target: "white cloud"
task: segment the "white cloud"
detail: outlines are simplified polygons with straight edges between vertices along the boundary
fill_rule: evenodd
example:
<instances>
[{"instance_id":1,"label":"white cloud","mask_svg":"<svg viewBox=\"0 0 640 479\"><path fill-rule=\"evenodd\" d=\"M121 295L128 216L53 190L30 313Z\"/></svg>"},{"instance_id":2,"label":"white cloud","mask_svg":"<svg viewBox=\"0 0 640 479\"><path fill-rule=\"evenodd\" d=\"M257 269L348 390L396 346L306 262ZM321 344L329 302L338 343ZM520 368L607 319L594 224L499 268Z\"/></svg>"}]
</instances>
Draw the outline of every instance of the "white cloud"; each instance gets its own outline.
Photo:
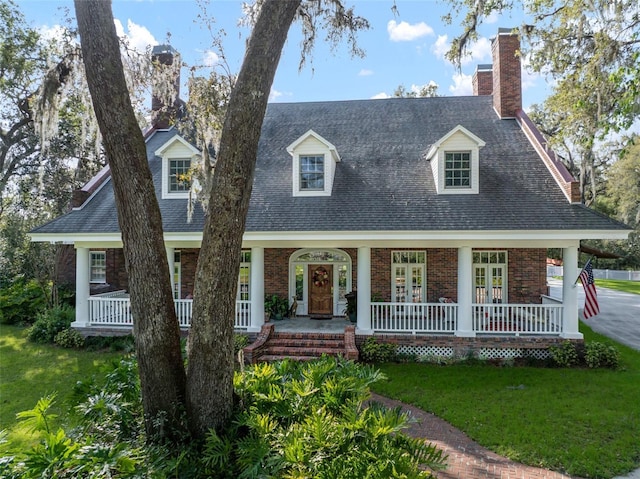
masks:
<instances>
[{"instance_id":1,"label":"white cloud","mask_svg":"<svg viewBox=\"0 0 640 479\"><path fill-rule=\"evenodd\" d=\"M424 22L417 23L412 25L404 21L403 21L398 24L395 20L391 20L388 22L387 29L390 40L395 42L410 41L426 36L435 34L434 33L433 29Z\"/></svg>"},{"instance_id":2,"label":"white cloud","mask_svg":"<svg viewBox=\"0 0 640 479\"><path fill-rule=\"evenodd\" d=\"M500 19L500 15L497 11L493 11L489 16L487 16L483 19L483 23L488 24L493 24L497 23Z\"/></svg>"},{"instance_id":3,"label":"white cloud","mask_svg":"<svg viewBox=\"0 0 640 479\"><path fill-rule=\"evenodd\" d=\"M54 25L50 27L48 26L42 26L38 28L38 32L43 39L48 40L57 39L61 39L63 35L64 30L65 30L62 26L58 25Z\"/></svg>"},{"instance_id":4,"label":"white cloud","mask_svg":"<svg viewBox=\"0 0 640 479\"><path fill-rule=\"evenodd\" d=\"M146 27L137 24L128 19L127 24L127 32L125 32L123 25L119 19L114 19L117 35L120 37L126 37L129 43L129 46L142 53L150 45L156 45L159 43Z\"/></svg>"},{"instance_id":5,"label":"white cloud","mask_svg":"<svg viewBox=\"0 0 640 479\"><path fill-rule=\"evenodd\" d=\"M270 102L275 102L277 101L283 97L290 97L294 95L290 92L285 92L277 90L276 89L272 87L270 92L269 99Z\"/></svg>"},{"instance_id":6,"label":"white cloud","mask_svg":"<svg viewBox=\"0 0 640 479\"><path fill-rule=\"evenodd\" d=\"M211 67L217 65L220 59L218 55L213 51L211 50L207 50L203 52L202 57L202 62L204 66Z\"/></svg>"},{"instance_id":7,"label":"white cloud","mask_svg":"<svg viewBox=\"0 0 640 479\"><path fill-rule=\"evenodd\" d=\"M373 70L365 69L361 69L359 73L358 72L358 76L370 76L374 74Z\"/></svg>"},{"instance_id":8,"label":"white cloud","mask_svg":"<svg viewBox=\"0 0 640 479\"><path fill-rule=\"evenodd\" d=\"M443 59L450 47L450 43L448 41L448 35L439 35L436 41L431 48L431 50L435 55L438 59Z\"/></svg>"},{"instance_id":9,"label":"white cloud","mask_svg":"<svg viewBox=\"0 0 640 479\"><path fill-rule=\"evenodd\" d=\"M384 92L381 92L371 97L371 99L386 99L391 98L391 96Z\"/></svg>"},{"instance_id":10,"label":"white cloud","mask_svg":"<svg viewBox=\"0 0 640 479\"><path fill-rule=\"evenodd\" d=\"M471 63L478 63L484 61L491 61L491 42L487 37L482 37L478 40L469 46L468 53L461 60L461 65L467 65ZM432 45L431 50L437 58L444 59L451 46L447 35L439 35L435 43Z\"/></svg>"},{"instance_id":11,"label":"white cloud","mask_svg":"<svg viewBox=\"0 0 640 479\"><path fill-rule=\"evenodd\" d=\"M461 74L456 74L452 77L454 84L449 86L449 90L453 96L469 96L473 94L472 80L472 76L459 73Z\"/></svg>"}]
</instances>

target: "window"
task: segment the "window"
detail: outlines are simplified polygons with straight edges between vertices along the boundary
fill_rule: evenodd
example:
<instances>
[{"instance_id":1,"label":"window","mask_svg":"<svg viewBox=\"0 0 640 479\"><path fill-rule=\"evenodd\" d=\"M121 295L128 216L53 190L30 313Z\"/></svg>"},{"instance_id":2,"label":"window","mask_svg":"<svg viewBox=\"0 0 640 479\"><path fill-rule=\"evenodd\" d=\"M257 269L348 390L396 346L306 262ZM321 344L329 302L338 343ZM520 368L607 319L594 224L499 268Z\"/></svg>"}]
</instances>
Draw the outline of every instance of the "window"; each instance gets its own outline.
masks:
<instances>
[{"instance_id":1,"label":"window","mask_svg":"<svg viewBox=\"0 0 640 479\"><path fill-rule=\"evenodd\" d=\"M324 155L320 155L318 156L300 156L300 190L324 190Z\"/></svg>"},{"instance_id":2,"label":"window","mask_svg":"<svg viewBox=\"0 0 640 479\"><path fill-rule=\"evenodd\" d=\"M187 192L191 187L191 183L189 171L191 167L191 159L169 159L169 180L168 184L169 188L169 192Z\"/></svg>"},{"instance_id":3,"label":"window","mask_svg":"<svg viewBox=\"0 0 640 479\"><path fill-rule=\"evenodd\" d=\"M106 251L90 251L90 283L106 283Z\"/></svg>"},{"instance_id":4,"label":"window","mask_svg":"<svg viewBox=\"0 0 640 479\"><path fill-rule=\"evenodd\" d=\"M425 301L426 292L424 287L425 283L426 251L394 251L392 254L392 264L393 280L392 290L393 302L408 303L420 303Z\"/></svg>"},{"instance_id":5,"label":"window","mask_svg":"<svg viewBox=\"0 0 640 479\"><path fill-rule=\"evenodd\" d=\"M174 251L174 263L173 279L174 299L180 299L181 295L181 251Z\"/></svg>"},{"instance_id":6,"label":"window","mask_svg":"<svg viewBox=\"0 0 640 479\"><path fill-rule=\"evenodd\" d=\"M473 269L474 274L473 279L474 283L473 286L475 293L474 303L507 303L507 255L506 251L473 251Z\"/></svg>"},{"instance_id":7,"label":"window","mask_svg":"<svg viewBox=\"0 0 640 479\"><path fill-rule=\"evenodd\" d=\"M471 188L471 156L470 152L445 152L445 188Z\"/></svg>"},{"instance_id":8,"label":"window","mask_svg":"<svg viewBox=\"0 0 640 479\"><path fill-rule=\"evenodd\" d=\"M247 250L243 250L241 253L241 261L238 280L238 286L237 299L243 301L247 301L251 300L250 293L251 264L251 252Z\"/></svg>"}]
</instances>

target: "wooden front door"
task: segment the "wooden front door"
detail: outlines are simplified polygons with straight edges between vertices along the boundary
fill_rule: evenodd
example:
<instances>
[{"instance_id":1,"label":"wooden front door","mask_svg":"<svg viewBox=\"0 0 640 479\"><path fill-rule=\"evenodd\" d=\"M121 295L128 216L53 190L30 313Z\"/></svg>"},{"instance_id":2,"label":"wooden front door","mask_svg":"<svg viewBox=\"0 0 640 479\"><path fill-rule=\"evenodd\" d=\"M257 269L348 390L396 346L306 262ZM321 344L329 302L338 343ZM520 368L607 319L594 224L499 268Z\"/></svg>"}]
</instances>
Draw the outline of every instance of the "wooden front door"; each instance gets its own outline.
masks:
<instances>
[{"instance_id":1,"label":"wooden front door","mask_svg":"<svg viewBox=\"0 0 640 479\"><path fill-rule=\"evenodd\" d=\"M309 290L308 313L310 316L319 315L333 316L333 290L332 286L333 276L333 269L332 265L309 265L308 275L309 281Z\"/></svg>"}]
</instances>

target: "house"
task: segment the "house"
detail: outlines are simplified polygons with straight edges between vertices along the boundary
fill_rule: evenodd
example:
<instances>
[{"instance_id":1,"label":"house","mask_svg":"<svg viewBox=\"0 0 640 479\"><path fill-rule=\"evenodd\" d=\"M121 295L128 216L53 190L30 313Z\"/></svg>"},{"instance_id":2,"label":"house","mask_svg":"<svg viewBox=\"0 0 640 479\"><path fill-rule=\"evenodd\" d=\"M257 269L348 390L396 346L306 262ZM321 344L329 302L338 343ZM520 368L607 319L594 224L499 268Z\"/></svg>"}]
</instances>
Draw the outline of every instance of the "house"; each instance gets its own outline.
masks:
<instances>
[{"instance_id":1,"label":"house","mask_svg":"<svg viewBox=\"0 0 640 479\"><path fill-rule=\"evenodd\" d=\"M530 354L563 340L580 341L576 285L579 244L583 239L626 239L631 229L582 205L577 184L522 110L519 38L502 28L493 42L493 65L479 65L474 78L474 96L269 104L264 122L244 239L238 286L236 327L266 341L281 325L265 324L264 296L296 297L298 318L336 318L344 330L345 294L355 290L357 301L356 343L371 335L399 344L405 352L443 356L475 352L489 358ZM111 181L107 167L78 193L78 204L67 214L33 230L32 241L62 242L75 247L76 327L88 330L131 327L124 263ZM187 220L188 185L181 179L201 153L165 122L157 122L146 136L147 151L163 219L165 245L174 280L176 306L181 326L188 328L195 268L205 216L197 205L191 222ZM562 248L565 267L576 270L576 275L565 274L562 302L546 297L546 248Z\"/></svg>"}]
</instances>

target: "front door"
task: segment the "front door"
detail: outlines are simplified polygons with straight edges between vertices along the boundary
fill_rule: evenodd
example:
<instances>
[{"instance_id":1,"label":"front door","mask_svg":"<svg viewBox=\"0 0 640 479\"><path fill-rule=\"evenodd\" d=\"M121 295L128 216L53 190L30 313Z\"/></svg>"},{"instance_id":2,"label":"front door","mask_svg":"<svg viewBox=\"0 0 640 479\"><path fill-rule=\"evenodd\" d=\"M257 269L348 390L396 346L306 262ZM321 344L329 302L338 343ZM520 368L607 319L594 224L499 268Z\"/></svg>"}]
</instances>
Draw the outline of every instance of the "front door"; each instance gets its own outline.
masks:
<instances>
[{"instance_id":1,"label":"front door","mask_svg":"<svg viewBox=\"0 0 640 479\"><path fill-rule=\"evenodd\" d=\"M506 302L506 292L504 289L504 276L505 268L501 265L476 265L474 277L475 299L475 303L502 303Z\"/></svg>"},{"instance_id":2,"label":"front door","mask_svg":"<svg viewBox=\"0 0 640 479\"><path fill-rule=\"evenodd\" d=\"M333 316L333 289L332 285L333 277L333 265L316 265L308 266L309 290L308 313L310 316L319 315Z\"/></svg>"}]
</instances>

